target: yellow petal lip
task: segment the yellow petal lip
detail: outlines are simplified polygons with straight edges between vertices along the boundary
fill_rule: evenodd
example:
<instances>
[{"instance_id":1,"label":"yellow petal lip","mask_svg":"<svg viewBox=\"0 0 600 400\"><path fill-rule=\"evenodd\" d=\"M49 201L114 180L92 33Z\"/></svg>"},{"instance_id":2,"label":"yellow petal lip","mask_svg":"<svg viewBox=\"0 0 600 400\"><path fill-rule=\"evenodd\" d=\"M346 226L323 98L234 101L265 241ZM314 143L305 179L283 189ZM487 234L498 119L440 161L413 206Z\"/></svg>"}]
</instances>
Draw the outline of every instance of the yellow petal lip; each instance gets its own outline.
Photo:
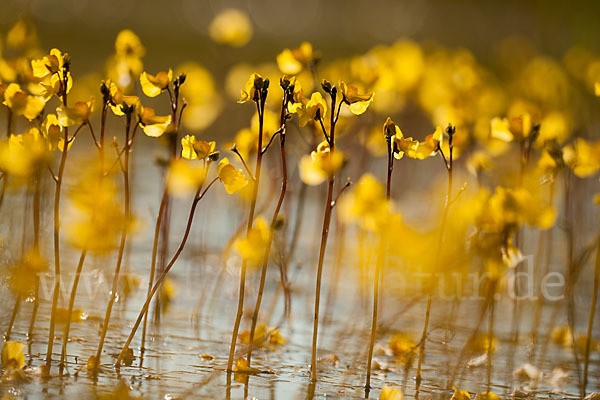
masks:
<instances>
[{"instance_id":1,"label":"yellow petal lip","mask_svg":"<svg viewBox=\"0 0 600 400\"><path fill-rule=\"evenodd\" d=\"M172 80L173 72L171 68L167 71L163 71L159 72L155 75L151 75L144 71L140 76L140 83L143 91L146 96L150 97L154 97L158 96L161 92L167 88L169 84Z\"/></svg>"},{"instance_id":2,"label":"yellow petal lip","mask_svg":"<svg viewBox=\"0 0 600 400\"><path fill-rule=\"evenodd\" d=\"M248 80L245 85L244 89L241 90L241 94L238 103L243 103L256 100L258 95L257 87L261 87L264 80L261 75L257 73L253 73Z\"/></svg>"},{"instance_id":3,"label":"yellow petal lip","mask_svg":"<svg viewBox=\"0 0 600 400\"><path fill-rule=\"evenodd\" d=\"M227 193L229 194L233 194L245 187L249 183L245 175L242 170L237 169L232 165L229 162L228 158L225 157L219 162L217 170L217 174L219 178L223 184Z\"/></svg>"},{"instance_id":4,"label":"yellow petal lip","mask_svg":"<svg viewBox=\"0 0 600 400\"><path fill-rule=\"evenodd\" d=\"M4 89L4 104L11 109L12 112L17 115L22 115L31 120L35 119L41 112L45 106L45 102L41 97L30 95L24 92L19 85L15 83L11 83Z\"/></svg>"}]
</instances>

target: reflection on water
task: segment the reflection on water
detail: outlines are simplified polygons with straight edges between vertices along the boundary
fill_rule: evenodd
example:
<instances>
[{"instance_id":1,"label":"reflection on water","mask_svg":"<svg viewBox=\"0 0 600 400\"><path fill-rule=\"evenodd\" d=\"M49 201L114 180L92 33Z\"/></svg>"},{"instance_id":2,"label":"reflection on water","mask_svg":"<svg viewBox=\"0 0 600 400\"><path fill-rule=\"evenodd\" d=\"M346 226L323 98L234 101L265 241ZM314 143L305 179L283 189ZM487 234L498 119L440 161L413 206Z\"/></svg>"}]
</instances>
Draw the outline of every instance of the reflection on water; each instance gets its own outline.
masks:
<instances>
[{"instance_id":1,"label":"reflection on water","mask_svg":"<svg viewBox=\"0 0 600 400\"><path fill-rule=\"evenodd\" d=\"M139 349L140 331L133 344L135 359L132 366L115 370L112 365L143 302L149 259L149 228L144 228L131 247L126 269L139 285L128 298L121 297L116 305L104 349L103 370L96 381L85 372L87 357L95 353L109 285L112 260L95 259L86 266L76 307L86 311L87 320L72 324L67 371L72 375L43 380L35 371L30 382L1 384L2 393L13 397L36 398L51 396L80 398L112 392L122 379L134 389L131 395L142 395L147 398L247 398L272 399L305 398L310 393L309 378L314 272L310 240L303 240L290 267L289 276L292 283L292 313L283 320L284 304L276 265L270 270L261 320L279 327L288 343L272 351L260 350L255 351L255 366L270 373L261 374L233 380L228 391L225 369L237 294L237 259L233 256L223 259L220 252L225 233L206 230L212 217L205 207L199 211L192 241L170 276L178 293L158 323L153 317L142 365ZM323 295L324 311L320 336L320 379L314 390L315 397L364 398L365 367L370 325L370 302L365 299L354 263L341 260L343 271L336 286L331 284L335 250L333 245L325 274L330 280L324 287L332 291ZM459 303L451 300L441 300L434 303L432 322L424 364L420 398L449 398L452 392L446 389L463 345L475 327L482 301L466 300ZM408 399L415 395L415 362L406 364L388 352L388 342L393 333L402 332L417 340L422 324L424 297L408 295L399 298L393 288L399 278L390 270L385 281L380 336L376 349L376 367L371 398L377 398L384 384L401 387ZM529 345L534 302L523 301L519 343L511 342L511 300L503 299L497 302L496 333L499 340L493 358L491 391L506 397L519 387L532 389L531 383L512 374L520 365L539 362L539 353L532 359ZM577 398L578 388L570 350L550 342L544 363L536 366L545 373L535 392L536 398ZM485 391L487 362L480 352L469 356L469 366L459 370L454 381L462 389L477 393ZM39 313L39 329L31 341L26 359L28 368L34 371L44 362L50 303L43 301ZM137 183L145 189L137 200L136 209L147 210L149 221L156 206L151 187L142 172ZM12 339L25 342L31 306L25 303L14 327ZM549 380L558 366L568 374L559 394L553 394ZM546 340L545 328L557 304L549 301L544 307L538 347ZM2 294L2 330L6 328L13 301L5 288ZM595 391L600 371L597 351L590 365L591 389ZM250 274L246 304L254 304L258 274ZM66 271L62 287L69 287L73 274ZM251 310L246 308L243 330L248 328ZM187 211L175 206L174 222ZM65 271L74 270L75 262L72 257L65 264ZM236 225L235 215L231 213L226 224ZM55 347L55 359L59 358L60 345ZM140 171L144 171L144 160L140 160ZM176 228L172 237L180 236ZM310 213L305 224L310 225Z\"/></svg>"}]
</instances>

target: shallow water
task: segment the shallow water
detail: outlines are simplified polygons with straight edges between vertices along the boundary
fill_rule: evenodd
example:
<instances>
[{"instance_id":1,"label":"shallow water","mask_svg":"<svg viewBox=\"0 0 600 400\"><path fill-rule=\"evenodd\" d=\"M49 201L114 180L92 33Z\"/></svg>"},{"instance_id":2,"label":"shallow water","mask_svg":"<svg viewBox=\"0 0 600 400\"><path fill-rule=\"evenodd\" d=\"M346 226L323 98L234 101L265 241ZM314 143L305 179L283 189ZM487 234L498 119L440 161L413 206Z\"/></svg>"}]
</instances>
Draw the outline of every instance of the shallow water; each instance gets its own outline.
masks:
<instances>
[{"instance_id":1,"label":"shallow water","mask_svg":"<svg viewBox=\"0 0 600 400\"><path fill-rule=\"evenodd\" d=\"M254 366L269 372L247 377L247 385L234 379L229 387L225 370L237 297L239 261L234 255L222 256L221 250L231 228L239 223L241 217L232 204L219 203L220 211L208 212L216 203L210 196L199 209L192 239L170 275L177 288L177 296L157 323L151 323L142 367L140 357L141 328L132 345L136 358L132 366L115 370L112 365L141 307L146 291L153 217L157 206L158 188L142 171L136 181L135 207L144 225L133 241L125 262L125 270L140 279L138 288L127 298L121 297L115 305L102 360L103 370L96 380L86 374L85 363L90 355L95 354L108 296L114 257L87 259L75 308L85 310L87 320L72 324L68 355L68 375L59 376L56 361L50 379L42 379L37 372L45 357L50 304L42 299L35 335L30 342L26 358L29 382L0 384L1 394L19 398L86 398L111 393L122 379L133 388L132 394L152 398L225 398L290 399L310 397L312 388L315 398L364 398L365 369L371 318L371 282L361 283L351 251L355 243L348 239L345 257L339 260L342 271L335 296L331 292L336 250L334 234L331 240L324 275L319 342L320 369L317 387L311 388L309 382L315 266L312 238L304 234L289 271L292 287L292 311L289 319L283 319L283 297L279 290L279 271L274 263L270 266L261 319L279 327L288 343L272 351L257 349L254 354ZM434 303L419 398L449 398L452 392L446 388L461 349L475 326L481 300L463 300L453 321L447 321L453 301L437 299ZM503 298L497 301L495 328L499 341L494 356L490 390L504 397L529 384L514 377L512 372L524 363L536 363L528 356L534 303L521 301L520 342L511 342L511 300ZM380 320L382 328L377 348L385 348L393 332L407 332L416 342L422 329L425 300L423 296L399 295L395 289L397 270L388 270L386 275ZM545 363L538 366L546 375L534 393L536 398L579 398L572 351L550 342ZM374 358L381 364L388 364L385 370L375 371L370 396L375 399L384 385L401 387L408 399L415 397L415 361L406 368L394 356L378 353ZM464 368L453 383L475 394L486 390L486 365L484 361L480 366ZM245 314L241 330L247 329L258 286L258 270L251 270L248 278ZM25 342L32 305L23 303L10 339ZM188 205L181 199L174 206L171 251L175 248ZM77 252L65 245L63 290L71 285ZM569 375L559 393L554 394L546 379L555 367L562 367ZM14 300L5 285L1 294L1 329L5 332ZM583 332L589 292L584 279L578 298L578 332ZM598 352L592 354L588 392L600 389L600 358ZM545 340L544 330L555 306L554 302L546 302L539 330L541 341ZM312 222L317 224L318 208L309 207L303 232L313 232ZM8 226L18 226L19 215L9 215L3 232L9 246ZM54 360L60 357L62 325L57 325ZM150 161L138 159L138 171L151 167ZM20 200L16 194L7 200L7 205ZM556 324L565 324L561 310ZM46 285L48 298L52 281L49 277ZM244 345L238 345L239 356L244 354ZM67 307L63 293L62 306ZM408 303L413 306L402 312Z\"/></svg>"}]
</instances>

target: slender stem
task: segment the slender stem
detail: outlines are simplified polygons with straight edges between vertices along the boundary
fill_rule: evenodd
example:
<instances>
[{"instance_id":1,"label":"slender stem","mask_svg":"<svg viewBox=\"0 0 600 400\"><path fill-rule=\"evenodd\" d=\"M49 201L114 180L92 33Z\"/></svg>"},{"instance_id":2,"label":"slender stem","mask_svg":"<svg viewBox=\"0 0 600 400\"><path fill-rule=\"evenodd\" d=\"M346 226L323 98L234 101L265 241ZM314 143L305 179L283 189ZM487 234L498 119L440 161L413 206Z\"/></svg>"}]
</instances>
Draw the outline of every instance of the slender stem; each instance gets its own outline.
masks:
<instances>
[{"instance_id":1,"label":"slender stem","mask_svg":"<svg viewBox=\"0 0 600 400\"><path fill-rule=\"evenodd\" d=\"M576 282L576 267L574 257L575 248L574 227L572 219L571 194L571 175L569 170L565 168L564 183L565 186L564 193L565 198L564 203L565 227L565 232L567 236L567 271L568 273L566 287L567 311L567 318L571 337L573 357L576 369L577 379L580 385L581 394L583 395L581 369L577 345L577 338L575 318L575 309L574 286Z\"/></svg>"},{"instance_id":2,"label":"slender stem","mask_svg":"<svg viewBox=\"0 0 600 400\"><path fill-rule=\"evenodd\" d=\"M249 233L253 225L255 211L258 194L258 190L260 179L262 159L263 153L259 150L263 148L262 144L264 115L264 106L266 99L261 94L256 104L259 117L259 127L256 166L253 184L253 192L251 200L248 220L247 224L246 235ZM238 333L243 313L245 290L245 283L247 264L246 259L243 259L241 267L238 302L236 318L233 329L228 360L227 369L228 373L232 371Z\"/></svg>"},{"instance_id":3,"label":"slender stem","mask_svg":"<svg viewBox=\"0 0 600 400\"><path fill-rule=\"evenodd\" d=\"M95 360L93 370L96 374L98 372L104 343L108 329L113 305L115 300L122 261L127 237L128 227L130 220L130 191L129 174L130 140L129 142L132 116L130 112L127 116L125 135L125 146L126 150L124 156L123 176L124 180L124 217L118 254L113 279L109 302L106 311Z\"/></svg>"},{"instance_id":4,"label":"slender stem","mask_svg":"<svg viewBox=\"0 0 600 400\"><path fill-rule=\"evenodd\" d=\"M54 203L54 231L53 235L54 245L55 275L54 289L53 293L52 308L50 320L49 337L47 349L46 361L47 373L49 373L52 360L52 352L53 348L56 319L56 312L58 304L58 299L60 292L60 200L63 177L69 146L67 145L69 137L68 132L68 127L64 127L64 141L65 145L62 152L56 181ZM63 95L63 103L66 108L67 102L66 91Z\"/></svg>"},{"instance_id":5,"label":"slender stem","mask_svg":"<svg viewBox=\"0 0 600 400\"><path fill-rule=\"evenodd\" d=\"M486 392L490 392L492 369L493 364L492 361L493 352L494 334L494 316L495 304L494 293L492 293L490 300L489 308L488 321L488 337L487 360L487 379Z\"/></svg>"},{"instance_id":6,"label":"slender stem","mask_svg":"<svg viewBox=\"0 0 600 400\"><path fill-rule=\"evenodd\" d=\"M10 137L11 133L12 133L12 129L13 115L12 111L8 106L7 109L7 127L6 134L7 138Z\"/></svg>"},{"instance_id":7,"label":"slender stem","mask_svg":"<svg viewBox=\"0 0 600 400\"><path fill-rule=\"evenodd\" d=\"M387 249L387 241L382 232L380 239L380 244L376 264L376 268L374 277L373 300L373 306L371 334L368 353L367 368L367 374L365 388L367 398L371 388L370 384L372 363L373 351L376 338L379 302L380 294L380 281L383 275L383 266L385 262L385 256ZM391 193L391 181L393 169L393 153L390 139L386 138L387 142L388 156L386 190L386 200L390 201Z\"/></svg>"},{"instance_id":8,"label":"slender stem","mask_svg":"<svg viewBox=\"0 0 600 400\"><path fill-rule=\"evenodd\" d=\"M585 345L583 380L583 394L585 397L587 387L588 379L589 357L590 353L593 330L594 321L600 283L600 240L597 246L597 250L594 270L593 291L588 320L587 335Z\"/></svg>"},{"instance_id":9,"label":"slender stem","mask_svg":"<svg viewBox=\"0 0 600 400\"><path fill-rule=\"evenodd\" d=\"M128 338L119 355L115 364L116 366L120 366L123 358L130 345L145 314L147 313L150 302L164 281L168 273L179 257L185 246L191 230L193 219L197 205L211 187L216 182L218 178L214 178L200 195L201 187L199 187L194 197L183 237L177 250L165 268L158 277L154 285L141 310L140 311Z\"/></svg>"},{"instance_id":10,"label":"slender stem","mask_svg":"<svg viewBox=\"0 0 600 400\"><path fill-rule=\"evenodd\" d=\"M33 221L34 241L33 246L37 256L40 254L40 214L41 192L41 170L37 170L35 177L34 197L33 204ZM37 313L39 306L39 277L36 273L35 279L34 300L32 313L28 333L28 338L31 339L33 334Z\"/></svg>"},{"instance_id":11,"label":"slender stem","mask_svg":"<svg viewBox=\"0 0 600 400\"><path fill-rule=\"evenodd\" d=\"M17 294L16 301L15 299L15 304L12 311L7 330L5 334L5 341L9 341L12 330L20 305L22 298L20 294Z\"/></svg>"},{"instance_id":12,"label":"slender stem","mask_svg":"<svg viewBox=\"0 0 600 400\"><path fill-rule=\"evenodd\" d=\"M441 256L441 251L444 239L447 220L452 194L453 174L453 150L452 135L450 135L449 148L450 149L448 162L446 163L448 172L448 189L445 201L438 240L436 259L434 266L435 269L439 264ZM421 371L425 350L425 346L427 338L427 334L430 317L433 293L433 287L429 287L428 296L426 308L424 325L423 330L419 344L419 353L417 365L416 382L416 391L418 391L422 380Z\"/></svg>"},{"instance_id":13,"label":"slender stem","mask_svg":"<svg viewBox=\"0 0 600 400\"><path fill-rule=\"evenodd\" d=\"M160 229L162 221L166 207L167 199L168 195L166 186L165 186L162 197L156 222L154 234L152 254L151 262L150 275L147 292L147 297L150 295L154 282L156 267L156 262L158 246L158 241L160 233ZM144 313L141 346L141 351L143 354L145 347L145 343L147 328L148 308Z\"/></svg>"},{"instance_id":14,"label":"slender stem","mask_svg":"<svg viewBox=\"0 0 600 400\"><path fill-rule=\"evenodd\" d=\"M243 166L246 172L250 177L252 181L255 181L254 175L252 173L245 160L237 148L237 147L234 146L231 150L234 154L236 154L242 163Z\"/></svg>"},{"instance_id":15,"label":"slender stem","mask_svg":"<svg viewBox=\"0 0 600 400\"><path fill-rule=\"evenodd\" d=\"M81 251L71 291L69 301L63 335L62 342L62 348L60 361L59 365L60 371L65 366L65 362L67 353L67 348L71 321L75 298L76 298L77 289L87 252L87 249L85 248Z\"/></svg>"},{"instance_id":16,"label":"slender stem","mask_svg":"<svg viewBox=\"0 0 600 400\"><path fill-rule=\"evenodd\" d=\"M317 347L318 329L322 273L325 254L329 231L331 221L333 193L335 178L335 174L331 173L328 179L328 188L324 214L323 223L320 246L315 289L315 301L314 310L313 331L311 361L311 381L316 383L317 377ZM331 117L331 128L329 138L330 152L330 156L335 152L335 124L334 114L332 110ZM336 91L332 89L331 96L331 109L334 110L336 102Z\"/></svg>"},{"instance_id":17,"label":"slender stem","mask_svg":"<svg viewBox=\"0 0 600 400\"><path fill-rule=\"evenodd\" d=\"M285 148L285 124L287 104L286 98L288 94L284 90L280 121L281 129L279 130L280 134L280 150L282 174L282 183L279 198L272 217L268 238L265 248L260 279L259 289L255 306L253 313L249 340L247 357L248 365L250 368L256 326L262 299L270 253L271 246L277 221L281 207L283 203L287 188L287 166ZM265 149L269 147L267 145Z\"/></svg>"}]
</instances>

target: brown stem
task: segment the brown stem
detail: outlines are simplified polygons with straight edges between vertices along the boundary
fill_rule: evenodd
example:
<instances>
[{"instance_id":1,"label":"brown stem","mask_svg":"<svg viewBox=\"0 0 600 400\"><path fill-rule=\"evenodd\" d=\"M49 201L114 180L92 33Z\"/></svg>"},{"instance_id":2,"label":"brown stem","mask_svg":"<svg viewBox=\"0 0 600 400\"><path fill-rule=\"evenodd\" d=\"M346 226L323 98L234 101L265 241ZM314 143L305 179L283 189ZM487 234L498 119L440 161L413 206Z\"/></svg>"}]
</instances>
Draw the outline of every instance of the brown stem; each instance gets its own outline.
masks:
<instances>
[{"instance_id":1,"label":"brown stem","mask_svg":"<svg viewBox=\"0 0 600 400\"><path fill-rule=\"evenodd\" d=\"M332 171L328 179L328 188L324 214L322 231L317 269L317 273L315 289L315 301L314 310L313 331L311 361L311 382L316 382L317 378L317 343L319 318L320 298L322 275L323 266L333 207L332 205L334 184L335 180L335 175ZM331 128L329 136L330 148L330 156L335 152L335 125L334 112L336 101L336 90L331 90Z\"/></svg>"},{"instance_id":2,"label":"brown stem","mask_svg":"<svg viewBox=\"0 0 600 400\"><path fill-rule=\"evenodd\" d=\"M41 171L37 170L35 177L35 181L33 205L33 220L34 242L33 246L37 256L40 254L39 241L40 243L40 211L41 189ZM35 279L34 300L32 313L28 333L28 337L31 341L39 306L39 277L36 273Z\"/></svg>"},{"instance_id":3,"label":"brown stem","mask_svg":"<svg viewBox=\"0 0 600 400\"><path fill-rule=\"evenodd\" d=\"M69 334L72 314L74 303L76 297L77 289L80 278L81 272L83 267L87 252L86 248L84 247L80 254L80 256L71 290L67 312L63 335L62 342L62 348L60 361L59 368L61 372L65 364Z\"/></svg>"},{"instance_id":4,"label":"brown stem","mask_svg":"<svg viewBox=\"0 0 600 400\"><path fill-rule=\"evenodd\" d=\"M594 272L593 289L592 297L588 320L587 335L585 345L583 380L583 396L585 396L588 382L588 375L589 359L593 330L594 321L600 283L600 241L598 241L597 249Z\"/></svg>"},{"instance_id":5,"label":"brown stem","mask_svg":"<svg viewBox=\"0 0 600 400\"><path fill-rule=\"evenodd\" d=\"M190 233L196 208L199 202L204 196L208 190L217 180L215 177L200 195L201 187L199 187L194 197L183 237L177 250L165 268L158 277L151 291L138 315L138 316L128 338L119 355L115 364L117 367L121 365L122 360L132 341L142 321L144 314L147 313L150 302L164 281L168 273L179 257L184 248Z\"/></svg>"},{"instance_id":6,"label":"brown stem","mask_svg":"<svg viewBox=\"0 0 600 400\"><path fill-rule=\"evenodd\" d=\"M13 326L20 306L21 301L22 297L19 293L16 298L12 313L10 318L9 323L5 336L5 341L9 341Z\"/></svg>"},{"instance_id":7,"label":"brown stem","mask_svg":"<svg viewBox=\"0 0 600 400\"><path fill-rule=\"evenodd\" d=\"M259 289L255 306L253 313L249 340L247 357L248 365L250 368L256 326L262 299L264 288L271 247L280 210L283 203L287 188L287 166L285 148L285 124L287 104L286 98L288 94L284 90L281 113L280 122L281 127L280 132L280 151L282 174L282 183L279 198L272 217L268 238L264 253L260 279ZM263 152L261 146L259 145L259 152Z\"/></svg>"},{"instance_id":8,"label":"brown stem","mask_svg":"<svg viewBox=\"0 0 600 400\"><path fill-rule=\"evenodd\" d=\"M263 154L260 150L262 149L263 126L264 120L264 106L266 99L260 94L259 99L256 103L259 117L259 125L256 167L254 176L253 187L253 192L251 200L248 220L246 230L247 236L253 225L255 209L258 195L258 190L260 179L262 159ZM245 283L247 264L246 258L242 261L240 278L238 302L236 317L233 328L227 367L228 372L232 371L238 333L243 313L245 290Z\"/></svg>"},{"instance_id":9,"label":"brown stem","mask_svg":"<svg viewBox=\"0 0 600 400\"><path fill-rule=\"evenodd\" d=\"M379 302L380 294L380 281L383 275L382 272L385 261L385 254L387 250L387 244L386 239L382 233L376 264L376 268L374 277L373 300L373 306L371 334L368 353L367 368L367 374L365 388L367 398L371 388L370 384L372 363L373 351L376 338ZM391 193L391 181L393 169L393 153L390 139L386 138L387 144L388 161L387 168L386 193L386 200L390 201Z\"/></svg>"},{"instance_id":10,"label":"brown stem","mask_svg":"<svg viewBox=\"0 0 600 400\"><path fill-rule=\"evenodd\" d=\"M166 186L165 186L162 197L156 222L154 235L149 282L148 281L147 297L149 296L154 282L156 266L156 262L158 246L158 241L160 233L160 229L162 221L166 207L167 199L168 195ZM146 337L147 327L148 309L144 313L141 346L141 352L143 353L145 349L145 341Z\"/></svg>"},{"instance_id":11,"label":"brown stem","mask_svg":"<svg viewBox=\"0 0 600 400\"><path fill-rule=\"evenodd\" d=\"M491 381L492 371L492 357L493 353L494 333L494 316L495 304L494 293L492 293L489 306L488 323L488 337L487 360L487 379L486 392L490 392Z\"/></svg>"},{"instance_id":12,"label":"brown stem","mask_svg":"<svg viewBox=\"0 0 600 400\"><path fill-rule=\"evenodd\" d=\"M439 265L444 238L449 208L452 196L453 172L453 150L452 135L450 135L449 146L450 151L447 165L448 177L448 187L440 228L440 233L438 239L436 259L434 266L435 269ZM417 365L416 382L416 391L418 392L422 380L421 371L425 350L425 345L427 338L427 334L430 317L433 293L433 286L431 286L429 290L427 304L426 306L425 319L423 330L419 344L419 353Z\"/></svg>"},{"instance_id":13,"label":"brown stem","mask_svg":"<svg viewBox=\"0 0 600 400\"><path fill-rule=\"evenodd\" d=\"M93 369L94 373L98 373L104 343L110 322L110 318L118 287L118 281L127 237L128 227L130 220L130 194L129 171L129 161L131 144L129 140L130 134L132 114L128 112L125 134L125 147L123 168L124 188L124 218L116 265L115 268L110 296L103 323L100 338Z\"/></svg>"},{"instance_id":14,"label":"brown stem","mask_svg":"<svg viewBox=\"0 0 600 400\"><path fill-rule=\"evenodd\" d=\"M564 179L565 190L564 194L565 198L564 202L565 230L567 237L567 279L566 288L567 310L567 317L572 343L572 350L578 382L580 386L580 390L583 398L582 380L577 343L577 338L575 318L575 309L574 286L576 282L576 267L574 257L575 247L574 228L572 219L571 198L571 176L570 171L566 168Z\"/></svg>"},{"instance_id":15,"label":"brown stem","mask_svg":"<svg viewBox=\"0 0 600 400\"><path fill-rule=\"evenodd\" d=\"M50 324L46 360L47 373L50 372L56 320L56 312L58 304L58 299L60 291L60 200L63 177L69 146L67 145L69 137L68 132L68 127L64 127L64 141L65 145L62 152L56 181L54 203L54 231L53 235L54 245L55 277ZM66 108L67 102L67 96L65 92L63 95L63 103Z\"/></svg>"}]
</instances>

